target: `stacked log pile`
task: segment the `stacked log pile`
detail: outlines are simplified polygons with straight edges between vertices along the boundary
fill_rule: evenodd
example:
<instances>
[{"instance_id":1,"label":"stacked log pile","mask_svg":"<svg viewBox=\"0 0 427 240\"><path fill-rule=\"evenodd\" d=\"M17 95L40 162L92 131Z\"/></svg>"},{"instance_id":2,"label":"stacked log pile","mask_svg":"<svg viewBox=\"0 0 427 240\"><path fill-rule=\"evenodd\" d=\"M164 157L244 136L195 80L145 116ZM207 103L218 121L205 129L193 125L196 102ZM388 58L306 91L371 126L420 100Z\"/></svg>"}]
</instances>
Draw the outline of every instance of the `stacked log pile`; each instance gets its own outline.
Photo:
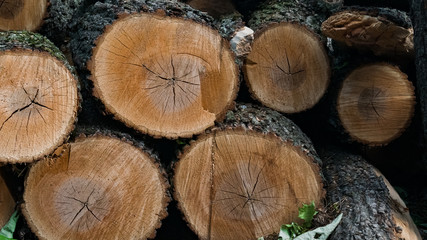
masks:
<instances>
[{"instance_id":1,"label":"stacked log pile","mask_svg":"<svg viewBox=\"0 0 427 240\"><path fill-rule=\"evenodd\" d=\"M426 116L422 75L416 75L414 60L421 61L423 54L417 53L411 20L403 10L365 6L346 6L342 0L219 0L137 0L17 1L5 0L0 3L0 64L0 229L17 207L22 218L15 234L17 239L251 239L276 236L282 224L298 222L298 208L313 201L320 213L315 225L335 217L323 210L333 205L344 214L342 222L329 239L418 239L422 239L405 204L380 170L387 174L389 169L374 168L373 151L386 152L388 146L396 146L401 141L419 142L420 136L413 138L410 133L422 129L424 142ZM421 166L426 146L416 144L418 152L410 160ZM422 167L418 174L426 176Z\"/></svg>"}]
</instances>

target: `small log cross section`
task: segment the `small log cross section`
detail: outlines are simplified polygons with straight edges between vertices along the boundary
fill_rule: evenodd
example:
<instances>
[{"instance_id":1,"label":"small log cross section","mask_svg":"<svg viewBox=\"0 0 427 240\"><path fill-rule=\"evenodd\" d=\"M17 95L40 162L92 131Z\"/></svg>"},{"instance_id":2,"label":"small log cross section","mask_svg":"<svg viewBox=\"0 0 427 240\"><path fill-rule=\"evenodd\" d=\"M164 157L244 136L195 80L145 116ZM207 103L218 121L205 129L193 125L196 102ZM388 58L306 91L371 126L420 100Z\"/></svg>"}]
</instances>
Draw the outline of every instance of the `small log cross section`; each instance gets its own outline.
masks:
<instances>
[{"instance_id":1,"label":"small log cross section","mask_svg":"<svg viewBox=\"0 0 427 240\"><path fill-rule=\"evenodd\" d=\"M329 63L327 54L320 41L315 34L303 26L295 23L282 22L268 25L257 32L252 47L252 51L248 56L243 68L246 81L254 98L258 100L266 106L278 111L288 113L293 113L302 111L310 108L318 102L325 92L329 83Z\"/></svg>"},{"instance_id":2,"label":"small log cross section","mask_svg":"<svg viewBox=\"0 0 427 240\"><path fill-rule=\"evenodd\" d=\"M359 142L374 146L377 145L385 145L402 134L411 121L415 106L415 98L414 87L405 74L400 71L397 67L383 63L378 63L357 68L345 79L340 90L337 103L337 109L342 125L352 138Z\"/></svg>"},{"instance_id":3,"label":"small log cross section","mask_svg":"<svg viewBox=\"0 0 427 240\"><path fill-rule=\"evenodd\" d=\"M78 107L78 92L77 81L67 67L57 59L45 52L21 50L14 49L13 51L4 51L0 53L0 161L7 162L29 162L51 153L57 147L62 144L64 140L73 129Z\"/></svg>"}]
</instances>

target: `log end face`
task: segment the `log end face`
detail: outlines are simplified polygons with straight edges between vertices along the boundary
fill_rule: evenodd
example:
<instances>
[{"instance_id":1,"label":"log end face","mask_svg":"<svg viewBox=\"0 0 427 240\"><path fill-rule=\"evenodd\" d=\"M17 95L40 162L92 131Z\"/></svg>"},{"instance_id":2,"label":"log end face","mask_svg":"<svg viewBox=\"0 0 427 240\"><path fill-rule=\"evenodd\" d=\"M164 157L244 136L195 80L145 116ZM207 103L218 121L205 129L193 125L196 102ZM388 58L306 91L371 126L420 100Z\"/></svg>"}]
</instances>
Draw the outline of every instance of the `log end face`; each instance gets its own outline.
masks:
<instances>
[{"instance_id":1,"label":"log end face","mask_svg":"<svg viewBox=\"0 0 427 240\"><path fill-rule=\"evenodd\" d=\"M0 71L2 75L0 95L3 99L0 103L1 112L0 117L0 146L1 152L0 157L2 161L15 163L30 162L49 154L65 140L74 127L79 103L77 81L67 67L61 62L46 52L19 50L16 49L0 52ZM24 69L19 72L15 69Z\"/></svg>"},{"instance_id":2,"label":"log end face","mask_svg":"<svg viewBox=\"0 0 427 240\"><path fill-rule=\"evenodd\" d=\"M83 136L70 144L62 154L51 159L47 158L37 163L31 170L26 182L26 189L24 196L23 212L31 228L42 239L64 239L100 238L107 239L120 233L120 238L130 239L154 237L156 228L160 227L160 222L166 215L166 207L169 200L167 193L168 184L158 167L146 153L125 141L109 136L96 135L88 137Z\"/></svg>"},{"instance_id":3,"label":"log end face","mask_svg":"<svg viewBox=\"0 0 427 240\"><path fill-rule=\"evenodd\" d=\"M344 80L343 85L338 97L337 109L342 124L348 133L359 142L374 146L379 145L385 145L402 134L406 129L409 124L414 112L415 104L415 97L414 88L407 78L408 77L396 67L386 64L381 63L364 66L355 70Z\"/></svg>"},{"instance_id":4,"label":"log end face","mask_svg":"<svg viewBox=\"0 0 427 240\"><path fill-rule=\"evenodd\" d=\"M300 112L308 109L312 107L318 102L325 92L329 84L330 72L329 60L325 50L321 43L314 33L311 32L304 27L297 24L284 22L279 24L273 24L258 33L257 34L252 47L253 49L246 61L244 67L245 78L254 97L267 106L281 112L289 113Z\"/></svg>"},{"instance_id":5,"label":"log end face","mask_svg":"<svg viewBox=\"0 0 427 240\"><path fill-rule=\"evenodd\" d=\"M159 137L175 138L180 137L189 137L204 130L213 125L215 121L222 117L231 106L237 94L238 84L238 70L232 53L218 33L207 27L192 21L150 14L142 13L123 17L110 26L104 34L98 39L96 48L89 66L94 84L94 90L106 107L115 117L138 130ZM145 36L137 39L134 34Z\"/></svg>"},{"instance_id":6,"label":"log end face","mask_svg":"<svg viewBox=\"0 0 427 240\"><path fill-rule=\"evenodd\" d=\"M324 193L318 166L314 166L313 160L302 151L291 144L284 143L276 136L249 131L228 129L205 136L193 143L191 147L186 150L175 170L175 195L181 208L194 231L203 239L214 239L233 238L252 239L271 234L277 230L283 222L296 221L298 206L309 201L313 201L317 204L321 204ZM253 226L251 229L244 226Z\"/></svg>"}]
</instances>

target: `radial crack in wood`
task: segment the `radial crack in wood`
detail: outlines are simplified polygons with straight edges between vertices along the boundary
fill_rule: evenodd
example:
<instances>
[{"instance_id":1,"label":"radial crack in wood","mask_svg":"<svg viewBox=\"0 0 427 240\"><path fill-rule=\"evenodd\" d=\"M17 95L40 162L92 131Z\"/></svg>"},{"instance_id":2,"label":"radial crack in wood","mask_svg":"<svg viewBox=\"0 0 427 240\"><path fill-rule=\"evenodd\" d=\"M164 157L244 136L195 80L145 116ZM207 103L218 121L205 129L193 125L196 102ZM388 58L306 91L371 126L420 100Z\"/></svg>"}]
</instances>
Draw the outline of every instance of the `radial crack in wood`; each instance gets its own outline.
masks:
<instances>
[{"instance_id":1,"label":"radial crack in wood","mask_svg":"<svg viewBox=\"0 0 427 240\"><path fill-rule=\"evenodd\" d=\"M414 86L408 81L407 76L396 67L386 64L379 64L373 64L361 67L353 71L344 81L338 97L337 105L337 109L342 125L352 138L362 143L373 145L385 145L402 134L406 129L409 124L414 112L415 102Z\"/></svg>"},{"instance_id":2,"label":"radial crack in wood","mask_svg":"<svg viewBox=\"0 0 427 240\"><path fill-rule=\"evenodd\" d=\"M283 223L297 221L298 208L303 203L314 201L319 205L323 194L323 187L318 168L310 157L298 147L271 134L265 134L254 131L236 130L230 130L215 131L208 135L201 137L186 150L176 166L174 179L175 189L175 195L180 207L193 230L198 234L201 239L253 239L270 234L278 230Z\"/></svg>"},{"instance_id":3,"label":"radial crack in wood","mask_svg":"<svg viewBox=\"0 0 427 240\"><path fill-rule=\"evenodd\" d=\"M49 154L66 139L74 126L78 105L78 93L77 82L68 68L56 58L45 52L14 49L0 52L0 161L7 162L29 162Z\"/></svg>"},{"instance_id":4,"label":"radial crack in wood","mask_svg":"<svg viewBox=\"0 0 427 240\"><path fill-rule=\"evenodd\" d=\"M24 197L23 212L30 226L40 239L146 239L155 237L155 229L159 227L163 218L167 215L166 208L169 198L167 192L168 182L159 168L150 155L126 141L100 134L88 137L82 136L74 142L64 146L65 151L59 156L44 159L32 167L26 181Z\"/></svg>"},{"instance_id":5,"label":"radial crack in wood","mask_svg":"<svg viewBox=\"0 0 427 240\"><path fill-rule=\"evenodd\" d=\"M41 26L42 23L47 11L48 1L46 0L0 0L0 31L19 30L23 30L34 31Z\"/></svg>"},{"instance_id":6,"label":"radial crack in wood","mask_svg":"<svg viewBox=\"0 0 427 240\"><path fill-rule=\"evenodd\" d=\"M238 83L238 70L235 64L233 55L219 34L210 28L192 21L168 17L156 14L140 13L121 17L107 28L106 32L99 38L91 60L88 66L91 71L95 95L102 100L107 110L120 120L140 131L159 137L175 138L180 137L188 137L203 131L208 127L213 125L215 120L224 116L225 112L231 105L236 95Z\"/></svg>"},{"instance_id":7,"label":"radial crack in wood","mask_svg":"<svg viewBox=\"0 0 427 240\"><path fill-rule=\"evenodd\" d=\"M325 92L329 84L330 70L328 57L325 50L316 35L299 24L283 22L278 24L271 24L257 33L252 47L252 51L247 58L244 67L245 78L251 92L255 98L265 105L278 111L289 113L293 113L303 111L312 107L318 102Z\"/></svg>"}]
</instances>

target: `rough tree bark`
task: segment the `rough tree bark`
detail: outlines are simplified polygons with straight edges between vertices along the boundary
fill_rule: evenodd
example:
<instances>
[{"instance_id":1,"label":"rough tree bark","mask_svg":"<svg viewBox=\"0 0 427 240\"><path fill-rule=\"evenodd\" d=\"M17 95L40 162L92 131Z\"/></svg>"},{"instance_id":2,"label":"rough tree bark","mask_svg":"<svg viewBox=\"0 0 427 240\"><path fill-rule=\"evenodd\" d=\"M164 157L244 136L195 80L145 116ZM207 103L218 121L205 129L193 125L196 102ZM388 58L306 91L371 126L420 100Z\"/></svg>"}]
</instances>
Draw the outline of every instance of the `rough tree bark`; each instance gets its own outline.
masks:
<instances>
[{"instance_id":1,"label":"rough tree bark","mask_svg":"<svg viewBox=\"0 0 427 240\"><path fill-rule=\"evenodd\" d=\"M163 1L139 1L133 4L130 2L122 5L96 4L80 19L80 27L71 44L76 64L82 69L87 68L91 74L90 78L94 85L94 94L103 102L106 111L127 125L137 130L154 136L171 138L188 137L203 131L224 117L225 113L232 105L238 89L238 70L233 53L219 33L208 25L214 26L213 20L209 17L183 3Z\"/></svg>"},{"instance_id":2,"label":"rough tree bark","mask_svg":"<svg viewBox=\"0 0 427 240\"><path fill-rule=\"evenodd\" d=\"M321 206L324 193L321 173L318 168L321 163L310 141L293 122L273 110L248 104L237 105L235 110L228 112L225 122L214 129L201 136L184 149L181 157L175 168L174 183L175 197L190 226L201 239L254 239L277 232L281 225L288 222L297 221L298 208L303 203L315 202L317 206Z\"/></svg>"},{"instance_id":3,"label":"rough tree bark","mask_svg":"<svg viewBox=\"0 0 427 240\"><path fill-rule=\"evenodd\" d=\"M330 148L319 148L319 154L324 161L323 171L327 182L327 200L329 204L336 204L340 209L343 214L343 218L341 222L330 237L331 240L355 239L406 239L421 240L420 233L410 217L408 209L395 191L384 177L371 165L359 156L328 147Z\"/></svg>"},{"instance_id":4,"label":"rough tree bark","mask_svg":"<svg viewBox=\"0 0 427 240\"><path fill-rule=\"evenodd\" d=\"M415 36L414 40L415 44L416 54L415 52L416 76L416 89L418 97L420 113L421 115L421 135L420 139L422 152L422 159L427 169L427 36L427 0L411 0L411 10Z\"/></svg>"},{"instance_id":5,"label":"rough tree bark","mask_svg":"<svg viewBox=\"0 0 427 240\"><path fill-rule=\"evenodd\" d=\"M22 208L25 217L32 230L41 239L140 239L155 238L156 229L161 226L161 220L167 215L166 208L169 201L168 184L163 171L157 162L157 156L140 142L132 141L130 137L123 135L119 138L112 134L104 131L89 136L81 135L73 142L62 146L53 155L38 162L31 168L25 184L24 202Z\"/></svg>"},{"instance_id":6,"label":"rough tree bark","mask_svg":"<svg viewBox=\"0 0 427 240\"><path fill-rule=\"evenodd\" d=\"M27 32L0 32L0 117L0 162L9 162L13 163L30 162L49 154L65 141L74 127L79 106L79 99L78 82L73 73L73 69L65 59L64 55L51 42L41 35Z\"/></svg>"}]
</instances>

